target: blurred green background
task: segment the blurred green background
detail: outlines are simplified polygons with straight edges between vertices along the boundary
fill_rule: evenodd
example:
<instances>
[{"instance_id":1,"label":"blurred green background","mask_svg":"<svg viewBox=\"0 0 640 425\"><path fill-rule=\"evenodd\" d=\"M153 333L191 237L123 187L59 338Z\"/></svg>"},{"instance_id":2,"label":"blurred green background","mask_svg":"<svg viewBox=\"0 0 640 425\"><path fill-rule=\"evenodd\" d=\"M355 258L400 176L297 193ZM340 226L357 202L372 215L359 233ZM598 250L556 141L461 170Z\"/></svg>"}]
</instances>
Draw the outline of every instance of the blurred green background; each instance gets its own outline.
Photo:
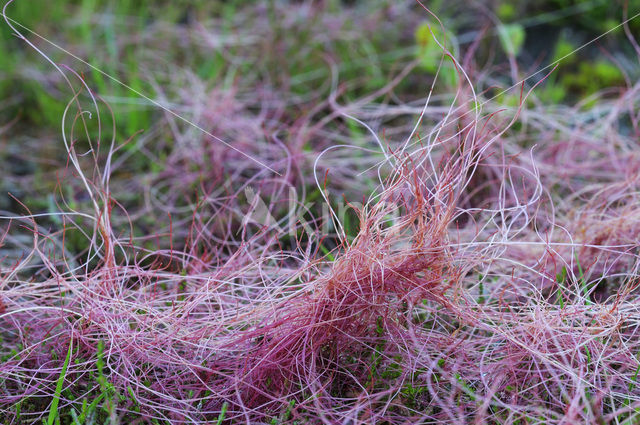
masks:
<instances>
[{"instance_id":1,"label":"blurred green background","mask_svg":"<svg viewBox=\"0 0 640 425\"><path fill-rule=\"evenodd\" d=\"M138 186L114 188L123 204L133 206L144 202L136 188L168 171L167 161L178 147L166 113L126 88L17 25L23 25L134 89L166 105L196 123L208 126L202 117L203 104L197 104L190 92L230 93L245 106L238 114L259 112L269 97L279 105L269 110L267 119L276 122L284 143L312 153L327 147L322 141L298 141L290 129L323 121L323 105L336 88L331 81L337 71L341 101L355 101L373 93L369 101L418 102L425 97L438 68L442 51L431 35L446 36L450 50L462 61L466 53L474 49L469 71L478 91L487 90L488 97L498 92L492 87L506 87L560 59L559 67L534 93L539 104L572 104L592 94L613 92L638 78L637 55L622 26L574 53L576 49L615 27L626 17L639 13L640 3L614 0L462 1L326 1L110 1L94 0L53 2L37 0L16 0L5 8L8 16L30 41L61 66L79 89L79 80L71 75L73 69L104 102L101 139L108 141L113 135L109 107L115 116L116 144L133 139L118 152L125 162L113 172L114 182L138 180ZM52 197L67 162L61 139L61 117L73 94L54 67L16 36L4 22L1 29L0 82L0 170L0 211L19 212L23 208L6 193L10 192L36 212L52 210ZM450 63L445 60L436 85L441 92L453 91L458 79ZM375 93L411 63L417 64L393 90L393 95ZM517 103L520 91L514 89L496 99L508 106ZM84 203L80 191L66 184L64 190L69 201ZM351 140L366 136L365 130L346 123ZM631 35L640 33L640 19L633 19L627 26ZM442 22L444 33L435 19L422 6L428 7ZM89 133L97 135L96 121L89 121ZM207 165L195 163L185 167L196 170ZM526 81L530 88L543 74ZM77 147L87 143L78 135Z\"/></svg>"}]
</instances>

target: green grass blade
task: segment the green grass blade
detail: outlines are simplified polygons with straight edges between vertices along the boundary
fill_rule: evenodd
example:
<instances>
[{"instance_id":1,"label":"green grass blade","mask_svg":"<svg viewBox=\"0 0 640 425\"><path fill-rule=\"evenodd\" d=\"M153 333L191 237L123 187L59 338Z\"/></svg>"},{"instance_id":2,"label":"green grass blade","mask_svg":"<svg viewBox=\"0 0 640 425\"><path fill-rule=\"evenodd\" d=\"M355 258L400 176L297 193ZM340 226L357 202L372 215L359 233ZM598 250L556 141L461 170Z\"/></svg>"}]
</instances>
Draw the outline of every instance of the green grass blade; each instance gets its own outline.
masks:
<instances>
[{"instance_id":1,"label":"green grass blade","mask_svg":"<svg viewBox=\"0 0 640 425\"><path fill-rule=\"evenodd\" d=\"M222 409L218 417L216 425L221 425L226 415L226 412L228 407L228 403L226 402L223 403Z\"/></svg>"},{"instance_id":2,"label":"green grass blade","mask_svg":"<svg viewBox=\"0 0 640 425\"><path fill-rule=\"evenodd\" d=\"M53 425L58 415L58 408L59 400L67 370L69 362L71 357L72 349L72 342L70 342L67 354L64 362L63 367L57 382L53 401L50 408L48 417L47 421L47 425Z\"/></svg>"}]
</instances>

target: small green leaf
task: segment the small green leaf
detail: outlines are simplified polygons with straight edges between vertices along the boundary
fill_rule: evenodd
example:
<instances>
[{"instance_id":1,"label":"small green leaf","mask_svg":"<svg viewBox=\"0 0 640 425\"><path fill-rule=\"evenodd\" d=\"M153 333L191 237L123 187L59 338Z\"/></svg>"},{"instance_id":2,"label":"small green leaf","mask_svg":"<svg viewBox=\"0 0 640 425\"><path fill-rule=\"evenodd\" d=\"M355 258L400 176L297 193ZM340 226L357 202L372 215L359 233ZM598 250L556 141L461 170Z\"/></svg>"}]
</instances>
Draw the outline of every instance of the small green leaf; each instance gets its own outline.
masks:
<instances>
[{"instance_id":1,"label":"small green leaf","mask_svg":"<svg viewBox=\"0 0 640 425\"><path fill-rule=\"evenodd\" d=\"M563 64L574 63L576 58L575 50L575 46L569 41L563 38L561 38L556 44L552 60L554 64L561 61Z\"/></svg>"},{"instance_id":2,"label":"small green leaf","mask_svg":"<svg viewBox=\"0 0 640 425\"><path fill-rule=\"evenodd\" d=\"M444 80L447 85L455 85L457 78L457 72L449 57L444 56L443 47L452 52L456 52L455 38L449 33L445 31L438 25L431 25L426 22L417 28L415 35L417 46L416 56L420 61L421 66L428 72L434 74L442 64L441 73Z\"/></svg>"},{"instance_id":3,"label":"small green leaf","mask_svg":"<svg viewBox=\"0 0 640 425\"><path fill-rule=\"evenodd\" d=\"M497 26L498 34L503 50L510 56L517 56L519 53L525 41L525 31L523 26L519 24L504 24Z\"/></svg>"},{"instance_id":4,"label":"small green leaf","mask_svg":"<svg viewBox=\"0 0 640 425\"><path fill-rule=\"evenodd\" d=\"M508 2L506 2L499 5L496 12L499 19L505 21L513 19L516 15L516 9L514 5Z\"/></svg>"}]
</instances>

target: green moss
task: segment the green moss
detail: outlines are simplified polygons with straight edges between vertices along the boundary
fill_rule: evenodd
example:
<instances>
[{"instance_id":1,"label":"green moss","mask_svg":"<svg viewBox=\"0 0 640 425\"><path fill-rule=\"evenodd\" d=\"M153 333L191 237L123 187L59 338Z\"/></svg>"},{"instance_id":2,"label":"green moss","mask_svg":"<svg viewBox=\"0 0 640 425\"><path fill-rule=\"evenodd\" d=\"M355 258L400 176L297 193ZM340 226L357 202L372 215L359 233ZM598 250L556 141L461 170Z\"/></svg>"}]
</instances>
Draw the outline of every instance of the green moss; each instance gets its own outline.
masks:
<instances>
[{"instance_id":1,"label":"green moss","mask_svg":"<svg viewBox=\"0 0 640 425\"><path fill-rule=\"evenodd\" d=\"M540 97L545 103L554 104L558 103L564 100L567 95L566 89L561 85L551 83L543 88L540 93Z\"/></svg>"},{"instance_id":2,"label":"green moss","mask_svg":"<svg viewBox=\"0 0 640 425\"><path fill-rule=\"evenodd\" d=\"M624 80L622 72L612 64L603 60L598 60L594 62L584 62L580 63L577 72L565 75L561 81L564 86L577 92L585 94L592 94L604 88L622 84Z\"/></svg>"}]
</instances>

